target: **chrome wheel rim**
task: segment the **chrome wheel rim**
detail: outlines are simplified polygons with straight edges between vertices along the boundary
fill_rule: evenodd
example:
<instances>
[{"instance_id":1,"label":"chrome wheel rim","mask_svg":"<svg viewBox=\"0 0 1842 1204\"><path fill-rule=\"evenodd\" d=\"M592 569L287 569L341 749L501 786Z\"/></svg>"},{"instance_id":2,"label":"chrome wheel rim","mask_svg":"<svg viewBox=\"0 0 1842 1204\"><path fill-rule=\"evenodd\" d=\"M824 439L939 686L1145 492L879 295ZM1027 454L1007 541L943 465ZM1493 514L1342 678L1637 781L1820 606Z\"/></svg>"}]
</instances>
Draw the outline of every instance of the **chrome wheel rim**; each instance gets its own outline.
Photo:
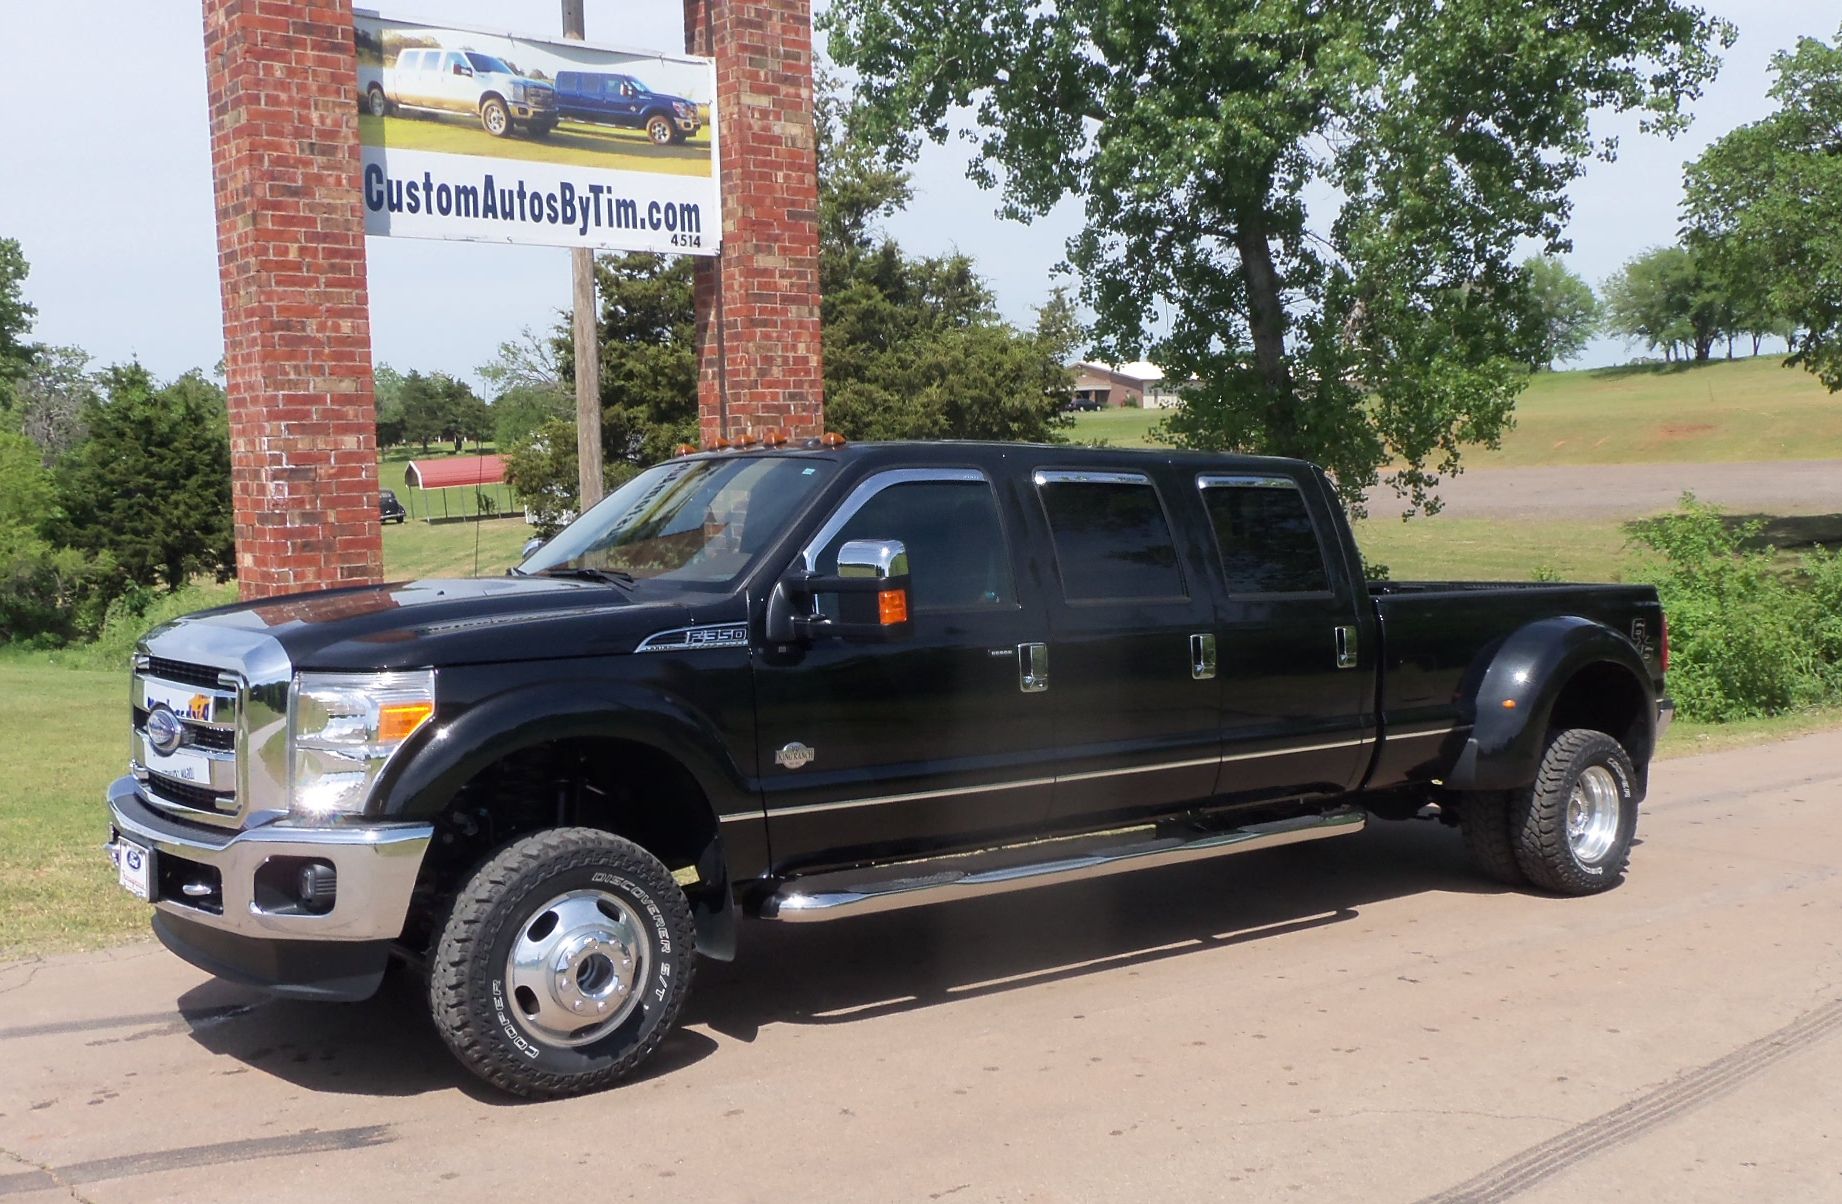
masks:
<instances>
[{"instance_id":1,"label":"chrome wheel rim","mask_svg":"<svg viewBox=\"0 0 1842 1204\"><path fill-rule=\"evenodd\" d=\"M600 890L576 890L557 896L532 912L522 925L506 962L505 983L515 1017L531 1036L551 1046L573 1048L600 1040L626 1020L638 1004L650 961L650 946L639 915L620 898Z\"/></svg>"},{"instance_id":2,"label":"chrome wheel rim","mask_svg":"<svg viewBox=\"0 0 1842 1204\"><path fill-rule=\"evenodd\" d=\"M671 132L668 126L661 122L654 122L651 128L651 136L654 143L662 145L670 140Z\"/></svg>"},{"instance_id":3,"label":"chrome wheel rim","mask_svg":"<svg viewBox=\"0 0 1842 1204\"><path fill-rule=\"evenodd\" d=\"M1622 797L1616 779L1605 766L1594 765L1586 768L1577 779L1568 801L1566 816L1568 843L1573 854L1582 864L1592 864L1604 859L1617 838L1622 808Z\"/></svg>"},{"instance_id":4,"label":"chrome wheel rim","mask_svg":"<svg viewBox=\"0 0 1842 1204\"><path fill-rule=\"evenodd\" d=\"M386 100L384 93L379 89L373 88L369 94L371 114L375 116L385 116Z\"/></svg>"},{"instance_id":5,"label":"chrome wheel rim","mask_svg":"<svg viewBox=\"0 0 1842 1204\"><path fill-rule=\"evenodd\" d=\"M504 132L508 120L503 110L495 106L487 108L486 115L486 124L489 131L495 135Z\"/></svg>"}]
</instances>

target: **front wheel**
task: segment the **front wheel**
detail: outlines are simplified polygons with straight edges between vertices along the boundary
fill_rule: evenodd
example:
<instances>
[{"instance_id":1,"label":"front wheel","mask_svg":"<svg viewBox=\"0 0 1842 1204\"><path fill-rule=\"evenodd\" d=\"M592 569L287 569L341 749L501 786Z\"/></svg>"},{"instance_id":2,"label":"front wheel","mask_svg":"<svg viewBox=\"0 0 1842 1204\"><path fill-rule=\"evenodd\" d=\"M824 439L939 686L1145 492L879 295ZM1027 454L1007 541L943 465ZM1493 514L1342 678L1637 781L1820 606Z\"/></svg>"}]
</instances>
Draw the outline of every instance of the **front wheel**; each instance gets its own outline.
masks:
<instances>
[{"instance_id":1,"label":"front wheel","mask_svg":"<svg viewBox=\"0 0 1842 1204\"><path fill-rule=\"evenodd\" d=\"M1509 819L1517 864L1532 884L1560 894L1583 895L1608 890L1621 880L1635 834L1637 811L1634 768L1626 750L1611 736L1589 728L1551 733L1533 786L1512 796Z\"/></svg>"},{"instance_id":2,"label":"front wheel","mask_svg":"<svg viewBox=\"0 0 1842 1204\"><path fill-rule=\"evenodd\" d=\"M497 97L489 97L481 104L480 113L481 123L486 132L495 137L506 137L511 133L512 125L509 113L504 102Z\"/></svg>"},{"instance_id":3,"label":"front wheel","mask_svg":"<svg viewBox=\"0 0 1842 1204\"><path fill-rule=\"evenodd\" d=\"M390 111L390 103L386 94L380 85L373 83L367 91L367 105L370 115L377 117L383 117L388 115Z\"/></svg>"},{"instance_id":4,"label":"front wheel","mask_svg":"<svg viewBox=\"0 0 1842 1204\"><path fill-rule=\"evenodd\" d=\"M554 130L557 123L554 119L537 119L526 122L526 130L529 136L540 139L546 138Z\"/></svg>"},{"instance_id":5,"label":"front wheel","mask_svg":"<svg viewBox=\"0 0 1842 1204\"><path fill-rule=\"evenodd\" d=\"M646 129L649 139L654 145L663 146L671 144L675 139L675 129L670 119L662 115L654 115L646 122Z\"/></svg>"},{"instance_id":6,"label":"front wheel","mask_svg":"<svg viewBox=\"0 0 1842 1204\"><path fill-rule=\"evenodd\" d=\"M651 1055L675 1022L694 975L695 948L690 906L664 864L626 839L593 829L567 828L533 835L511 844L477 870L459 892L440 931L431 965L430 1004L437 1028L454 1055L479 1077L515 1095L555 1099L600 1090L627 1076Z\"/></svg>"}]
</instances>

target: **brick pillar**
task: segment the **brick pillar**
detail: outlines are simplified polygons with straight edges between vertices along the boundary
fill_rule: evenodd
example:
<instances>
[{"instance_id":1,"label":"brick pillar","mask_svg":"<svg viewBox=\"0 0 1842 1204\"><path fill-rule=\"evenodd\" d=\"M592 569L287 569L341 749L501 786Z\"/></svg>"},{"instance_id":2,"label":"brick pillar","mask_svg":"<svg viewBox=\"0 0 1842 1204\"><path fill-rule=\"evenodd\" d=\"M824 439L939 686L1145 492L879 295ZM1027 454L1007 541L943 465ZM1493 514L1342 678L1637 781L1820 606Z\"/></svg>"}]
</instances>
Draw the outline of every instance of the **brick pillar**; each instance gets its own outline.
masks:
<instances>
[{"instance_id":1,"label":"brick pillar","mask_svg":"<svg viewBox=\"0 0 1842 1204\"><path fill-rule=\"evenodd\" d=\"M228 389L238 576L244 598L381 580L381 531L377 509L377 470L351 0L202 0Z\"/></svg>"},{"instance_id":2,"label":"brick pillar","mask_svg":"<svg viewBox=\"0 0 1842 1204\"><path fill-rule=\"evenodd\" d=\"M701 429L704 440L774 427L815 434L823 429L817 169L813 108L811 0L684 0L687 51L715 57L724 216L724 240L720 260L699 259L695 287Z\"/></svg>"}]
</instances>

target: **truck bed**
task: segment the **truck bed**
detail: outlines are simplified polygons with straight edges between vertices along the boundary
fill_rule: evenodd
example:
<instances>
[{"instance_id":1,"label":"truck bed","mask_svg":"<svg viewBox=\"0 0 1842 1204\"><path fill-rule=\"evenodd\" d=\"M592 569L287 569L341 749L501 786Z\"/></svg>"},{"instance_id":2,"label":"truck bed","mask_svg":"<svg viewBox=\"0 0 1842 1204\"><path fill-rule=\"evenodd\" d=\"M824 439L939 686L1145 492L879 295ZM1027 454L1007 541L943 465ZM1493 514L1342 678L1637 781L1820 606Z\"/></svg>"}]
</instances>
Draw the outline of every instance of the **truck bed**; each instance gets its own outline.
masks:
<instances>
[{"instance_id":1,"label":"truck bed","mask_svg":"<svg viewBox=\"0 0 1842 1204\"><path fill-rule=\"evenodd\" d=\"M1533 621L1575 615L1628 635L1641 620L1640 641L1654 643L1660 635L1662 619L1654 588L1646 585L1521 582L1436 581L1385 581L1369 583L1368 591L1376 611L1381 637L1381 670L1378 685L1378 708L1383 733L1450 724L1462 735L1474 721L1467 707L1477 684L1467 679L1511 633ZM1385 755L1377 766L1376 782L1390 780L1400 768ZM1654 675L1661 677L1661 665L1647 655Z\"/></svg>"}]
</instances>

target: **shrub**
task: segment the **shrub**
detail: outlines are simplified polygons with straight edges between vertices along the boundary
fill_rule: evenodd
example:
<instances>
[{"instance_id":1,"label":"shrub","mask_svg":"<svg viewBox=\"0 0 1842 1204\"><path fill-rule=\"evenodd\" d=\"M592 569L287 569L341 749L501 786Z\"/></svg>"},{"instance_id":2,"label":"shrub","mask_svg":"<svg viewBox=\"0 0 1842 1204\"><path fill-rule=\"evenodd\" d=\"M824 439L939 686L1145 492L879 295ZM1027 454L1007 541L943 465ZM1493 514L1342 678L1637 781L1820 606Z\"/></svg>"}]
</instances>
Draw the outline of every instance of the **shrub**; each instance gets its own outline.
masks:
<instances>
[{"instance_id":1,"label":"shrub","mask_svg":"<svg viewBox=\"0 0 1842 1204\"><path fill-rule=\"evenodd\" d=\"M0 530L0 643L12 642L53 648L92 636L101 627L109 603L125 589L125 579L111 557L54 547L16 528Z\"/></svg>"},{"instance_id":2,"label":"shrub","mask_svg":"<svg viewBox=\"0 0 1842 1204\"><path fill-rule=\"evenodd\" d=\"M1798 589L1799 580L1778 571L1770 549L1748 551L1746 544L1758 536L1760 524L1728 525L1717 509L1685 493L1680 511L1635 524L1635 540L1658 555L1643 575L1657 586L1669 624L1671 650L1670 691L1685 717L1716 721L1774 714L1819 700L1827 694L1823 663L1810 638L1808 623L1816 589ZM1820 565L1811 582L1821 581L1825 589L1842 590L1842 570Z\"/></svg>"}]
</instances>

